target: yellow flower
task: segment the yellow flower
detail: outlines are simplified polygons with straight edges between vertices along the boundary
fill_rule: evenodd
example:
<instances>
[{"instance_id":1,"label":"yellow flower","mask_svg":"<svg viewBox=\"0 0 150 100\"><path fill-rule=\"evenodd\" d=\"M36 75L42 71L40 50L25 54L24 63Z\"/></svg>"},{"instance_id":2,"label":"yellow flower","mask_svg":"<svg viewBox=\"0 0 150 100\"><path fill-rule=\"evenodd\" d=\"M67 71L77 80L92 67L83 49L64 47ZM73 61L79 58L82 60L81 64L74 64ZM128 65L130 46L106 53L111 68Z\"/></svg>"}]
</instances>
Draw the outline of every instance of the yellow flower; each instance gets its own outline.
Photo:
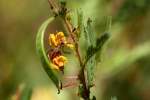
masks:
<instances>
[{"instance_id":1,"label":"yellow flower","mask_svg":"<svg viewBox=\"0 0 150 100\"><path fill-rule=\"evenodd\" d=\"M50 34L49 37L49 44L52 46L58 46L58 41L57 43L56 38L54 34Z\"/></svg>"},{"instance_id":2,"label":"yellow flower","mask_svg":"<svg viewBox=\"0 0 150 100\"><path fill-rule=\"evenodd\" d=\"M50 34L49 37L49 42L50 46L52 46L56 47L62 44L66 44L67 43L66 38L67 37L65 37L63 32L59 32L55 34Z\"/></svg>"},{"instance_id":3,"label":"yellow flower","mask_svg":"<svg viewBox=\"0 0 150 100\"><path fill-rule=\"evenodd\" d=\"M55 66L53 66L57 69L63 69L65 62L66 64L67 58L66 57L59 55L61 56L56 56L55 59L54 57L52 61Z\"/></svg>"},{"instance_id":4,"label":"yellow flower","mask_svg":"<svg viewBox=\"0 0 150 100\"><path fill-rule=\"evenodd\" d=\"M60 42L59 43L59 45L63 43L64 44L66 44L67 43L66 38L67 37L65 37L63 32L58 32L56 35L56 41Z\"/></svg>"},{"instance_id":5,"label":"yellow flower","mask_svg":"<svg viewBox=\"0 0 150 100\"><path fill-rule=\"evenodd\" d=\"M55 34L50 34L49 37L49 42L50 46L54 47L54 51L55 49L56 48L60 46L61 48L62 45L68 47L72 49L74 49L74 45L68 42L63 32L59 32ZM50 52L53 53L49 55L51 62L52 60L52 65L54 69L60 70L63 71L65 63L66 63L67 59L67 58L61 55L61 51L55 52L57 51Z\"/></svg>"}]
</instances>

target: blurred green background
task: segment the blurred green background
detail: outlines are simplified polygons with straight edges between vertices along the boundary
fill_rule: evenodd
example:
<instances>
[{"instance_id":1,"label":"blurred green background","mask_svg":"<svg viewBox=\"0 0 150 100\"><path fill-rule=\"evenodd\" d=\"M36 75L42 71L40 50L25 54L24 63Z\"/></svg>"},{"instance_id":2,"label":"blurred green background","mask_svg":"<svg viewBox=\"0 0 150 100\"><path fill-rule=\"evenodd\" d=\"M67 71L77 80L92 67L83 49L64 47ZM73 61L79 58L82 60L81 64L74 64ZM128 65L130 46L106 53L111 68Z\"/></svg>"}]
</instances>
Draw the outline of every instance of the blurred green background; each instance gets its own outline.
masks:
<instances>
[{"instance_id":1,"label":"blurred green background","mask_svg":"<svg viewBox=\"0 0 150 100\"><path fill-rule=\"evenodd\" d=\"M79 0L66 0L68 8L69 8L73 11L81 8L84 14L85 20L90 17L93 21L93 23L96 34L101 34L107 30L107 16L112 16L112 25L110 30L111 37L105 46L103 50L102 58L95 71L95 85L92 90L92 94L96 94L97 100L150 100L150 27L150 0ZM77 88L68 88L63 90L61 94L57 95L57 90L51 82L41 66L40 61L36 53L35 46L35 40L37 31L42 22L50 16L52 16L47 0L26 0L22 1L18 0L12 0L8 1L4 0L0 0L0 56L0 100L20 100L18 96L23 95L21 100L27 100L26 97L30 96L32 100L78 100L79 98L77 95ZM60 26L58 21L54 24L59 25L53 29L57 31Z\"/></svg>"}]
</instances>

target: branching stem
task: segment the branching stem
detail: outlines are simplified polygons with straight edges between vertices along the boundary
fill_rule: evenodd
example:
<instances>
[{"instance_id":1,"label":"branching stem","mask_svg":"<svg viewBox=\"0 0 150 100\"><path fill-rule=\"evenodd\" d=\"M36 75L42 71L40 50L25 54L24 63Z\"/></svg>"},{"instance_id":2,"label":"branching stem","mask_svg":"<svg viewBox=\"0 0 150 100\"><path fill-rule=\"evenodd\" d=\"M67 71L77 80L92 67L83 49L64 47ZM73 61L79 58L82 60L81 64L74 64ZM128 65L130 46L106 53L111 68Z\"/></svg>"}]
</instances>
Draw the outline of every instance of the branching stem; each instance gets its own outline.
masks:
<instances>
[{"instance_id":1,"label":"branching stem","mask_svg":"<svg viewBox=\"0 0 150 100\"><path fill-rule=\"evenodd\" d=\"M80 94L84 100L90 100L90 93L88 85L86 81L85 66L84 62L83 62L80 54L78 42L76 38L76 31L73 30L75 29L71 23L67 18L67 14L66 16L67 12L66 14L67 10L66 12L62 12L64 11L62 7L58 4L57 0L48 0L50 7L55 16L57 16L57 15L61 17L64 22L64 25L69 33L70 34L75 46L75 51L78 58L78 60L80 64L81 68L80 72L78 76L80 81L80 83L83 87L83 94ZM59 12L63 13L63 16L59 14L61 13Z\"/></svg>"}]
</instances>

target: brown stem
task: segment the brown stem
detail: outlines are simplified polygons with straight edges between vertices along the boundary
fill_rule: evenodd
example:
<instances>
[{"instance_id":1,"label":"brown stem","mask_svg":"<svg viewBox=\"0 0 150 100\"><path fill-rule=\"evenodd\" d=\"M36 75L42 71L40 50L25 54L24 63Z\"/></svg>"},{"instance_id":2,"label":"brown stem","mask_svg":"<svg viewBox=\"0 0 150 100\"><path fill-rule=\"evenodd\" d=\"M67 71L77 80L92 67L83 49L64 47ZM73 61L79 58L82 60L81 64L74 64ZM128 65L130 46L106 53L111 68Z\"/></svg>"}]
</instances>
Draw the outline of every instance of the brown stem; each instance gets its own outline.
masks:
<instances>
[{"instance_id":1,"label":"brown stem","mask_svg":"<svg viewBox=\"0 0 150 100\"><path fill-rule=\"evenodd\" d=\"M90 96L90 92L87 85L86 80L86 78L84 77L86 77L84 72L85 66L84 65L86 64L83 64L82 60L80 55L78 42L76 40L74 34L76 33L73 33L74 28L73 27L71 23L66 19L65 22L66 26L68 29L71 35L71 37L74 43L75 43L75 48L76 46L75 50L80 64L81 68L81 70L79 74L79 78L80 82L83 86L84 91L83 95L82 95L85 100L89 100Z\"/></svg>"},{"instance_id":2,"label":"brown stem","mask_svg":"<svg viewBox=\"0 0 150 100\"><path fill-rule=\"evenodd\" d=\"M59 14L59 9L60 11L59 7L60 8L55 1L56 0L48 0L48 2L50 6L50 7L53 12L55 16Z\"/></svg>"},{"instance_id":3,"label":"brown stem","mask_svg":"<svg viewBox=\"0 0 150 100\"><path fill-rule=\"evenodd\" d=\"M76 32L75 34L76 31L73 30L75 29L69 20L65 17L64 19L63 17L63 19L65 23L65 25L70 34L73 41L75 45L75 48L76 54L78 58L80 65L81 66L83 66L83 63L80 55L78 42L77 41L75 37Z\"/></svg>"},{"instance_id":4,"label":"brown stem","mask_svg":"<svg viewBox=\"0 0 150 100\"><path fill-rule=\"evenodd\" d=\"M84 67L82 67L82 68L79 75L80 82L83 86L83 88L84 92L83 92L82 96L84 99L85 100L90 100L90 92L86 82L86 80L84 71Z\"/></svg>"},{"instance_id":5,"label":"brown stem","mask_svg":"<svg viewBox=\"0 0 150 100\"><path fill-rule=\"evenodd\" d=\"M78 78L79 76L80 84L84 85L83 86L83 92L82 96L84 100L90 100L90 93L86 80L86 76L84 70L85 72L85 65L82 61L81 56L79 51L79 47L75 34L76 34L74 30L75 29L71 23L67 18L66 15L68 13L64 12L65 15L60 17L63 19L63 20L65 24L66 28L70 34L73 41L75 45L75 51L79 61L81 68L80 72ZM57 0L48 0L50 6L52 11L53 11L54 14L59 16L59 12L62 12L59 10L62 10L61 6L59 6L59 4L55 1Z\"/></svg>"}]
</instances>

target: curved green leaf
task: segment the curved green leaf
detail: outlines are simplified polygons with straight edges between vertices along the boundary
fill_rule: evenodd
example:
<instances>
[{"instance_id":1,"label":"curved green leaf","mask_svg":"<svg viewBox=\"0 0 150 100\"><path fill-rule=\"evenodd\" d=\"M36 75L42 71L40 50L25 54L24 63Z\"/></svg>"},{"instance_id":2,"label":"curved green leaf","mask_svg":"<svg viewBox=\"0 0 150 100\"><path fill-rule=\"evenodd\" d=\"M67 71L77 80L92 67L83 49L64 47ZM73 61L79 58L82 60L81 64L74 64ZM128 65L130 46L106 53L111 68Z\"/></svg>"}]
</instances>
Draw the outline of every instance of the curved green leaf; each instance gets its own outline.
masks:
<instances>
[{"instance_id":1,"label":"curved green leaf","mask_svg":"<svg viewBox=\"0 0 150 100\"><path fill-rule=\"evenodd\" d=\"M47 73L50 79L51 79L58 89L59 91L60 87L60 83L61 83L57 75L53 69L52 70L51 64L46 54L44 46L44 37L45 31L49 23L53 21L54 19L54 17L50 17L52 18L47 19L41 26L38 31L36 39L36 49L39 55L44 69Z\"/></svg>"}]
</instances>

